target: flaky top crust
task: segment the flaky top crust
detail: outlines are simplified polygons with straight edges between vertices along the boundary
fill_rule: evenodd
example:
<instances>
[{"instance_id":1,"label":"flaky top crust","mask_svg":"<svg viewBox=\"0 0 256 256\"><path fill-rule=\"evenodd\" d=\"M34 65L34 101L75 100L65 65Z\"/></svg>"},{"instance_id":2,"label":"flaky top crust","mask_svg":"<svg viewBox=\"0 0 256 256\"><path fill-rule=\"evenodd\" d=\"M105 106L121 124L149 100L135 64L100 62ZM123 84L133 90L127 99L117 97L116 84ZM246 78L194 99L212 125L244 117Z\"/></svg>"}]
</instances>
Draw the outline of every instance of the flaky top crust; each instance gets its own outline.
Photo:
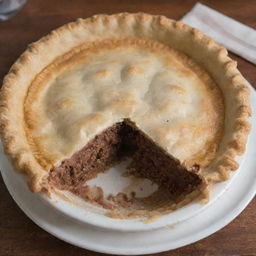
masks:
<instances>
[{"instance_id":1,"label":"flaky top crust","mask_svg":"<svg viewBox=\"0 0 256 256\"><path fill-rule=\"evenodd\" d=\"M202 167L206 166L214 156L223 129L224 111L221 93L217 86L207 73L189 58L157 41L133 38L118 39L110 39L85 43L73 49L66 54L58 58L46 68L35 78L30 87L25 102L25 112L24 119L30 146L38 162L47 170L51 169L63 160L70 157L101 132L116 123L127 119L168 153L190 167L196 164Z\"/></svg>"},{"instance_id":2,"label":"flaky top crust","mask_svg":"<svg viewBox=\"0 0 256 256\"><path fill-rule=\"evenodd\" d=\"M202 66L210 75L221 91L224 99L224 123L223 134L213 161L201 174L209 181L219 181L227 179L230 170L234 170L239 167L234 158L244 152L248 134L250 129L249 117L251 112L249 102L249 88L244 84L244 80L236 67L236 63L227 56L227 51L202 33L180 22L176 22L165 17L141 13L135 14L122 13L114 15L97 15L87 19L80 19L53 31L48 35L37 42L30 45L12 67L4 80L1 95L1 107L0 111L1 129L1 134L5 152L9 155L17 170L28 173L31 190L37 192L46 186L47 172L52 165L63 159L64 155L48 161L49 157L45 157L45 163L42 163L40 154L43 149L43 143L39 152L34 150L34 142L30 140L30 134L36 124L29 122L27 118L29 109L25 104L27 97L38 86L32 86L36 76L40 80L40 72L57 59L74 49L74 51L87 42L105 41L110 39L116 41L129 38L134 38L141 42L158 41L156 44L168 46L185 54ZM55 102L63 109L71 102ZM108 73L102 69L98 76L104 77ZM130 73L137 71L136 69L130 69ZM216 147L212 150L216 152Z\"/></svg>"}]
</instances>

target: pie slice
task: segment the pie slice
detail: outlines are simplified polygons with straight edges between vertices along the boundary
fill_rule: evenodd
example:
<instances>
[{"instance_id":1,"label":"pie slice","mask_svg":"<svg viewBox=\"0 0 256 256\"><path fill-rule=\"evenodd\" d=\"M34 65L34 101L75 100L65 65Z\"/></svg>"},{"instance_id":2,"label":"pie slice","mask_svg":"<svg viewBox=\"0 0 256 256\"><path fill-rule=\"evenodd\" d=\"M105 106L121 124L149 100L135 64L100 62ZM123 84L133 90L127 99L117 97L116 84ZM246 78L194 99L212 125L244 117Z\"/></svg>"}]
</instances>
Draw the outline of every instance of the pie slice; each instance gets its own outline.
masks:
<instances>
[{"instance_id":1,"label":"pie slice","mask_svg":"<svg viewBox=\"0 0 256 256\"><path fill-rule=\"evenodd\" d=\"M250 128L249 90L236 67L236 63L227 56L227 51L197 30L186 25L160 16L155 16L142 13L134 14L123 13L114 15L98 15L88 19L82 19L59 28L37 42L30 45L13 66L5 78L1 95L1 135L5 150L17 170L27 173L31 190L37 192L44 190L51 191L55 189L68 190L88 201L95 203L111 210L121 209L129 217L140 213L167 212L200 197L208 200L209 184L229 179L229 172L238 168L235 157L244 153L247 138ZM147 178L158 185L158 190L152 195L142 200L133 195L131 199L123 193L105 198L101 188L88 186L86 182L121 161L129 158L128 174L143 178Z\"/></svg>"}]
</instances>

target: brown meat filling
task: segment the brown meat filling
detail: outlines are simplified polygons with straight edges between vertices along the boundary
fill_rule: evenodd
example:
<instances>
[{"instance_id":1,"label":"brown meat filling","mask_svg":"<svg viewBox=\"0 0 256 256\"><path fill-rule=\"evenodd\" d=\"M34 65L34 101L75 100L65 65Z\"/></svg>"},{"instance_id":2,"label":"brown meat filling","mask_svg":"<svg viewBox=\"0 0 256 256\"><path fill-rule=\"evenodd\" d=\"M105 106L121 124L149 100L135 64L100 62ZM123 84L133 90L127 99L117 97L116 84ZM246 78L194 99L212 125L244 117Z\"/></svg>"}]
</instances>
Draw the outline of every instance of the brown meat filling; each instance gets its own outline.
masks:
<instances>
[{"instance_id":1,"label":"brown meat filling","mask_svg":"<svg viewBox=\"0 0 256 256\"><path fill-rule=\"evenodd\" d=\"M135 128L128 120L121 123L118 123L107 129L92 140L84 147L70 158L63 161L60 166L52 169L49 177L50 183L54 186L62 190L77 191L76 187L81 187L86 181L96 177L98 173L105 171L118 162L129 156L132 160L128 168L131 174L137 177L149 179L161 186L173 196L179 196L190 192L203 182L200 177L193 172L189 171L176 159L168 155L158 146L154 143L140 131ZM195 166L194 169L199 168Z\"/></svg>"}]
</instances>

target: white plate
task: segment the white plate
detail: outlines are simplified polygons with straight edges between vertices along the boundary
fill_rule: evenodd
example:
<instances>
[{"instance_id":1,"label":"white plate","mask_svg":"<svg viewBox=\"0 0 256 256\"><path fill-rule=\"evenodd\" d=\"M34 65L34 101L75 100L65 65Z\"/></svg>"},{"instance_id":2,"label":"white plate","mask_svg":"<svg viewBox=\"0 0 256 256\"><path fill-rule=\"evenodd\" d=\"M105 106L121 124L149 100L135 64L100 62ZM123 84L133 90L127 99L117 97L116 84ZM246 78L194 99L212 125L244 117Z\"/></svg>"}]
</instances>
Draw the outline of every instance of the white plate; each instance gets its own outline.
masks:
<instances>
[{"instance_id":1,"label":"white plate","mask_svg":"<svg viewBox=\"0 0 256 256\"><path fill-rule=\"evenodd\" d=\"M154 253L177 248L197 241L215 232L226 225L238 215L254 197L256 190L256 159L255 161L256 149L254 143L256 140L256 117L254 114L252 120L253 126L252 131L249 137L249 141L243 164L232 179L232 185L225 188L221 196L214 201L193 217L157 230L136 232L123 232L95 227L68 217L55 210L43 201L38 200L38 195L32 194L27 187L22 176L19 176L12 171L10 165L3 154L1 154L0 168L3 170L2 175L5 183L11 195L22 210L38 225L50 233L63 240L78 246L84 248L100 252L127 255ZM251 100L253 107L253 113L256 113L256 93L252 90Z\"/></svg>"}]
</instances>

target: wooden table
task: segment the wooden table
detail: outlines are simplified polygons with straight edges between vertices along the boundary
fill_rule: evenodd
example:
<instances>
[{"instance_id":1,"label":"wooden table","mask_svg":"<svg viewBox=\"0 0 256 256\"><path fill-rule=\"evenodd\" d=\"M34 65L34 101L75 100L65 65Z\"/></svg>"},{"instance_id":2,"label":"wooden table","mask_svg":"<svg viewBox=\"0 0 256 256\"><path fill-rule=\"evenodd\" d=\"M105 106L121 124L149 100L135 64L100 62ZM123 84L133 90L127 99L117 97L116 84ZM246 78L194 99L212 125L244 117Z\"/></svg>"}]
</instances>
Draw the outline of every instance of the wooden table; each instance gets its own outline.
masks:
<instances>
[{"instance_id":1,"label":"wooden table","mask_svg":"<svg viewBox=\"0 0 256 256\"><path fill-rule=\"evenodd\" d=\"M125 11L132 12L142 11L154 14L162 14L174 19L179 19L192 8L196 1L192 0L181 1L161 0L130 0L124 1L112 0L54 0L50 1L42 0L29 0L25 6L15 17L8 21L0 23L0 84L3 77L17 57L25 50L27 44L36 40L61 25L74 20L79 17L87 17L99 13L116 13ZM100 255L100 254L81 249L59 240L46 232L34 224L16 205L7 191L1 178L0 193L0 256L62 256L66 255L71 256ZM158 254L161 255L193 256L210 255L226 256L231 255L256 255L256 200L254 199L241 215L223 229L207 238L195 243L176 250ZM201 2L249 26L256 28L256 0L216 1L202 1ZM238 61L238 67L247 79L254 85L256 85L256 70L255 66L237 56L231 54L232 57Z\"/></svg>"}]
</instances>

